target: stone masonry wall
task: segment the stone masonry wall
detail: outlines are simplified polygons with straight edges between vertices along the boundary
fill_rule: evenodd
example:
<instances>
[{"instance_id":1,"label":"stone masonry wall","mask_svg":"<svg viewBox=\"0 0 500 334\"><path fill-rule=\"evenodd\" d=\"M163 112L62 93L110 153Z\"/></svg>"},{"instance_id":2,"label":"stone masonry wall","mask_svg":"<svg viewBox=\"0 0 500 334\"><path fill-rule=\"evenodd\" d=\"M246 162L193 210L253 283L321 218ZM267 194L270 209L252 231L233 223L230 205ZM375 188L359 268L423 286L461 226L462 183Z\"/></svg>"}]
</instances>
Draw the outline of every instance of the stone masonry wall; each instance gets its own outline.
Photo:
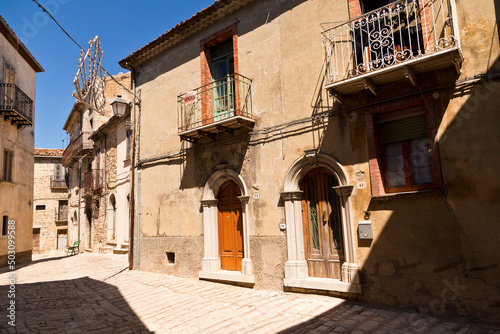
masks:
<instances>
[{"instance_id":1,"label":"stone masonry wall","mask_svg":"<svg viewBox=\"0 0 500 334\"><path fill-rule=\"evenodd\" d=\"M35 157L34 178L34 186L33 225L34 229L40 229L39 240L39 247L34 247L33 252L46 252L57 248L57 236L58 230L67 231L67 220L58 220L59 200L68 200L68 193L67 188L56 189L51 187L50 178L54 176L55 165L61 162L62 157ZM37 239L37 233L33 236ZM42 210L42 206L46 208Z\"/></svg>"}]
</instances>

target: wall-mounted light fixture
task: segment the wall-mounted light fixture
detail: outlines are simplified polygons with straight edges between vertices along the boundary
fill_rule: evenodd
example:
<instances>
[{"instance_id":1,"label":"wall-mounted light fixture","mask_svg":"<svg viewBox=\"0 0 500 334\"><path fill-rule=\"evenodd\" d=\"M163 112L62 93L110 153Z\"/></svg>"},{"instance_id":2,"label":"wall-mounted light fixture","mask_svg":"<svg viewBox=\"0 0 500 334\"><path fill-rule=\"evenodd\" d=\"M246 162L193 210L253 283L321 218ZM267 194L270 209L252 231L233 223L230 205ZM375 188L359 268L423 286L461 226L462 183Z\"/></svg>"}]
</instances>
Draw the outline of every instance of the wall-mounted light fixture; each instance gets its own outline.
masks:
<instances>
[{"instance_id":1,"label":"wall-mounted light fixture","mask_svg":"<svg viewBox=\"0 0 500 334\"><path fill-rule=\"evenodd\" d=\"M121 95L118 95L116 99L111 102L111 104L113 111L114 115L121 116L123 116L125 113L126 109L129 104L129 103L122 98Z\"/></svg>"}]
</instances>

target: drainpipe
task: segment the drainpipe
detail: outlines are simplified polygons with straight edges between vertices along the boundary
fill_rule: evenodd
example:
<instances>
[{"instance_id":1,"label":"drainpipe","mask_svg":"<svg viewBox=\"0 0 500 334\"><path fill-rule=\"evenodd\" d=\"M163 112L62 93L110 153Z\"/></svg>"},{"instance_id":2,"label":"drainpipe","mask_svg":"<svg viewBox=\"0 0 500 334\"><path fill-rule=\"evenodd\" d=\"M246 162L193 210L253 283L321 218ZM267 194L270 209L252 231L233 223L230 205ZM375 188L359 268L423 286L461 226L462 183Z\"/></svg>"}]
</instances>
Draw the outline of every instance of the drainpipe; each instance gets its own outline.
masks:
<instances>
[{"instance_id":1,"label":"drainpipe","mask_svg":"<svg viewBox=\"0 0 500 334\"><path fill-rule=\"evenodd\" d=\"M137 265L137 270L141 269L140 268L140 219L141 215L140 211L140 207L141 181L141 171L140 167L138 167L137 174L137 257L136 261Z\"/></svg>"},{"instance_id":2,"label":"drainpipe","mask_svg":"<svg viewBox=\"0 0 500 334\"><path fill-rule=\"evenodd\" d=\"M82 240L81 239L81 237L80 232L81 234L80 225L80 219L81 213L80 215L81 207L81 168L82 158L79 158L78 165L78 171L77 169L78 177L78 187L79 191L78 196L78 241Z\"/></svg>"},{"instance_id":3,"label":"drainpipe","mask_svg":"<svg viewBox=\"0 0 500 334\"><path fill-rule=\"evenodd\" d=\"M133 97L132 106L133 110L130 117L132 124L132 134L131 143L132 147L131 158L131 166L130 175L131 179L130 196L129 228L129 255L128 253L129 270L133 269L134 242L134 221L135 213L134 215L135 205L135 170L134 172L135 164L135 128L136 124L135 119L136 110L135 103L135 80L134 71L132 68L131 73L131 84L133 92Z\"/></svg>"},{"instance_id":4,"label":"drainpipe","mask_svg":"<svg viewBox=\"0 0 500 334\"><path fill-rule=\"evenodd\" d=\"M137 248L136 246L137 252L137 270L141 269L140 268L140 219L141 213L140 209L141 203L140 199L141 189L141 176L140 153L140 137L141 115L141 102L139 98L138 117L136 128L137 130ZM134 101L136 97L136 92L135 79L134 82Z\"/></svg>"},{"instance_id":5,"label":"drainpipe","mask_svg":"<svg viewBox=\"0 0 500 334\"><path fill-rule=\"evenodd\" d=\"M135 69L127 63L127 67L131 69L131 82L133 94L133 112L131 118L133 122L132 160L131 165L132 166L131 173L131 187L130 220L129 241L130 245L129 250L129 269L133 270L134 248L137 253L136 269L139 270L140 266L140 249L139 245L140 231L140 166L136 165L136 161L139 161L139 153L140 135L139 131L140 123L140 98L137 97ZM137 217L135 213L136 208L135 191L135 170L137 167L137 179L138 183L137 190ZM134 237L135 218L137 221L137 241ZM134 245L135 240L137 242L137 246ZM138 104L139 108L137 110L136 108ZM137 123L136 120L136 113L137 115Z\"/></svg>"},{"instance_id":6,"label":"drainpipe","mask_svg":"<svg viewBox=\"0 0 500 334\"><path fill-rule=\"evenodd\" d=\"M104 225L106 228L106 234L105 245L103 246L107 246L108 235L107 234L108 229L107 220L108 220L107 213L107 201L108 189L107 168L107 136L108 135L104 134L104 171L103 175L104 179L104 185L105 189L104 190Z\"/></svg>"}]
</instances>

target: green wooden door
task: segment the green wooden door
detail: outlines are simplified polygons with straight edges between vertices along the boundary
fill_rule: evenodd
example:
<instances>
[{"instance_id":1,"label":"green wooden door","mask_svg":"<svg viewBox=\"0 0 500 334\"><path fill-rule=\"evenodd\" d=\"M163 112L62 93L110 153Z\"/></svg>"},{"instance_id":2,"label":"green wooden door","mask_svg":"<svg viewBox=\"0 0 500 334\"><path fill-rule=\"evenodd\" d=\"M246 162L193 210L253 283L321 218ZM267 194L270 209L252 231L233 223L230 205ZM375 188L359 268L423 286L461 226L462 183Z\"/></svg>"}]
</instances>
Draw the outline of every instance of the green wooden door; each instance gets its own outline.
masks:
<instances>
[{"instance_id":1,"label":"green wooden door","mask_svg":"<svg viewBox=\"0 0 500 334\"><path fill-rule=\"evenodd\" d=\"M234 60L232 44L232 40L228 40L215 46L211 50L212 59L211 62L212 81L213 113L213 118L214 122L230 117L234 111Z\"/></svg>"}]
</instances>

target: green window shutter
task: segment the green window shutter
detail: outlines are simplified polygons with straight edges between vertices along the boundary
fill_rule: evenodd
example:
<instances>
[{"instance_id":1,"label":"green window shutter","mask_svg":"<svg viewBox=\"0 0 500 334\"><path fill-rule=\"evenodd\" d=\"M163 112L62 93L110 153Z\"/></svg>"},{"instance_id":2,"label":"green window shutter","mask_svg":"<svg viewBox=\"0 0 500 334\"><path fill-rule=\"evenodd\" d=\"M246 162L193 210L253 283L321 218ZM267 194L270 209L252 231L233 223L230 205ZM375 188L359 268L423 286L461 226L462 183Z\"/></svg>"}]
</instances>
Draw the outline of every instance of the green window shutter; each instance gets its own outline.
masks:
<instances>
[{"instance_id":1,"label":"green window shutter","mask_svg":"<svg viewBox=\"0 0 500 334\"><path fill-rule=\"evenodd\" d=\"M378 127L379 131L379 136L380 144L386 144L419 138L426 137L426 132L425 115L420 115L396 120L379 123Z\"/></svg>"}]
</instances>

